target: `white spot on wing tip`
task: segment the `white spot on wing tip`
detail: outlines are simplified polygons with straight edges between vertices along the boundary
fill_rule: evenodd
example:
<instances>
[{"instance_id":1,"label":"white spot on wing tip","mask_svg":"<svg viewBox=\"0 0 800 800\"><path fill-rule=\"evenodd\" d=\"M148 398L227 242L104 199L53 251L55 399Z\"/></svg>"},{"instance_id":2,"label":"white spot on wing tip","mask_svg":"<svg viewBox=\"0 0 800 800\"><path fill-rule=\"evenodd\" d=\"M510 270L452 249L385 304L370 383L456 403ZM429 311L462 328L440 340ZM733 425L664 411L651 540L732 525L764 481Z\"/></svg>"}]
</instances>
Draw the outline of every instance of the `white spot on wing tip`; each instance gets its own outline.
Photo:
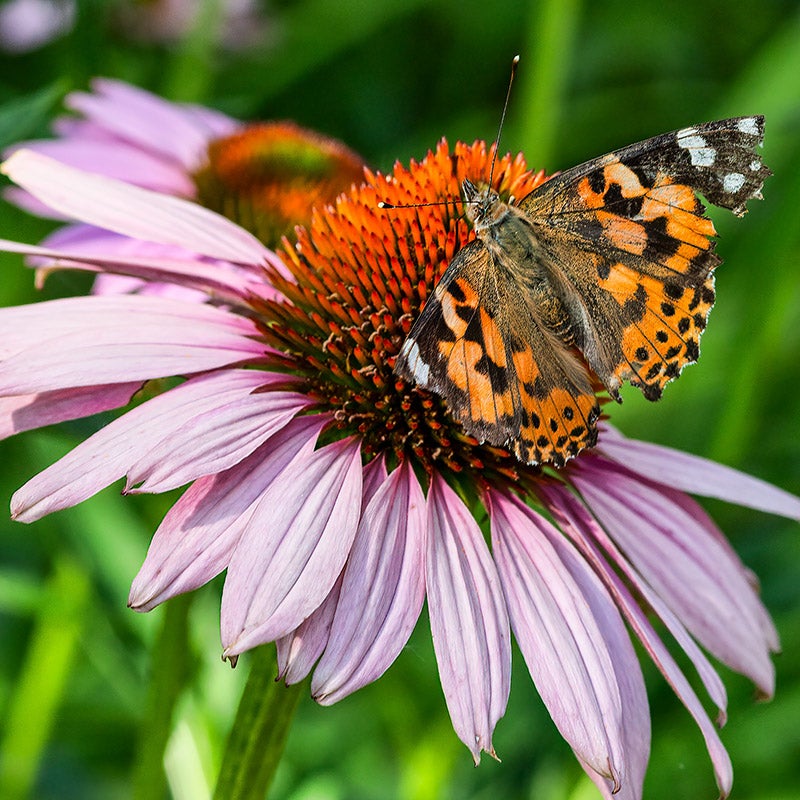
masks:
<instances>
[{"instance_id":1,"label":"white spot on wing tip","mask_svg":"<svg viewBox=\"0 0 800 800\"><path fill-rule=\"evenodd\" d=\"M692 128L685 128L678 132L677 137L677 143L680 147L689 151L691 162L693 166L712 166L716 158L716 149L708 147L705 139L696 133L696 129Z\"/></svg>"},{"instance_id":2,"label":"white spot on wing tip","mask_svg":"<svg viewBox=\"0 0 800 800\"><path fill-rule=\"evenodd\" d=\"M742 173L734 172L725 175L723 179L723 188L726 193L734 194L741 189L745 182L745 177Z\"/></svg>"},{"instance_id":3,"label":"white spot on wing tip","mask_svg":"<svg viewBox=\"0 0 800 800\"><path fill-rule=\"evenodd\" d=\"M737 126L742 133L759 136L760 135L756 118L749 117L739 120Z\"/></svg>"}]
</instances>

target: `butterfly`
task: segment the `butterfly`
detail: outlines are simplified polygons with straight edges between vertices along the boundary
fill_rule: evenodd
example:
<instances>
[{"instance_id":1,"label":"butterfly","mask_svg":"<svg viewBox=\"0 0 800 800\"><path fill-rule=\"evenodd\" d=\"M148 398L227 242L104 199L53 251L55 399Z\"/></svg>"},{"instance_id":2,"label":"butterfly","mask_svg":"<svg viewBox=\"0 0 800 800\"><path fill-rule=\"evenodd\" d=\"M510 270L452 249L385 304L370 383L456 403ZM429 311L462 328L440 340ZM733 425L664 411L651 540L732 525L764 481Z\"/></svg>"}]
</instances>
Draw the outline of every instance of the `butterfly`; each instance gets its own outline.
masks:
<instances>
[{"instance_id":1,"label":"butterfly","mask_svg":"<svg viewBox=\"0 0 800 800\"><path fill-rule=\"evenodd\" d=\"M639 388L647 399L658 400L665 385L699 357L699 341L714 301L715 229L698 196L741 217L750 198L761 198L762 183L771 173L756 150L763 142L764 117L748 116L702 124L657 136L589 161L550 178L517 203L504 203L494 189L463 181L464 209L476 237L456 254L413 325L396 360L395 372L401 377L441 396L464 430L479 441L509 449L522 463L560 466L596 441L600 409L592 374L616 401L623 381Z\"/></svg>"}]
</instances>

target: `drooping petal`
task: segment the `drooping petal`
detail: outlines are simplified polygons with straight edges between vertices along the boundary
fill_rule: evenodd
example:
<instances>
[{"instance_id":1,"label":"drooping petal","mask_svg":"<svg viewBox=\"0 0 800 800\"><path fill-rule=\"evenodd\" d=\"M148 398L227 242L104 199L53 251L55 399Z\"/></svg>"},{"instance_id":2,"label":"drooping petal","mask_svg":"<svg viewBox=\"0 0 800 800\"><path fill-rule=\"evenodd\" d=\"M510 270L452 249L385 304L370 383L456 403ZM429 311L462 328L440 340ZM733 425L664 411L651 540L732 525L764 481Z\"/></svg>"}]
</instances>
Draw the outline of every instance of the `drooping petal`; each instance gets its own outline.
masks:
<instances>
[{"instance_id":1,"label":"drooping petal","mask_svg":"<svg viewBox=\"0 0 800 800\"><path fill-rule=\"evenodd\" d=\"M222 639L226 657L236 655L259 644L277 639L290 633L322 603L338 577L349 553L359 520L362 486L362 471L359 439L349 438L314 451L313 445L304 447L263 494L231 559L223 592L221 617Z\"/></svg>"},{"instance_id":2,"label":"drooping petal","mask_svg":"<svg viewBox=\"0 0 800 800\"><path fill-rule=\"evenodd\" d=\"M477 523L467 507L439 475L433 473L428 496L426 582L432 635L441 681L450 715L457 734L470 750L477 765L482 750L494 756L492 737L495 725L505 712L510 686L511 659L509 622L498 573Z\"/></svg>"},{"instance_id":3,"label":"drooping petal","mask_svg":"<svg viewBox=\"0 0 800 800\"><path fill-rule=\"evenodd\" d=\"M295 418L250 456L227 471L195 481L169 511L154 535L144 563L133 582L128 604L138 611L148 611L168 598L201 586L228 566L231 554L248 524L254 508L266 490L287 467L303 447L313 446L319 433L330 418L322 414Z\"/></svg>"},{"instance_id":4,"label":"drooping petal","mask_svg":"<svg viewBox=\"0 0 800 800\"><path fill-rule=\"evenodd\" d=\"M713 766L716 780L722 796L727 797L732 785L733 776L730 758L704 708L684 675L642 610L620 578L599 552L593 540L604 537L603 531L581 502L562 487L553 485L541 485L539 491L550 511L584 557L601 579L629 624L669 684L695 720L704 738Z\"/></svg>"},{"instance_id":5,"label":"drooping petal","mask_svg":"<svg viewBox=\"0 0 800 800\"><path fill-rule=\"evenodd\" d=\"M289 685L299 682L306 678L323 652L329 640L333 619L338 602L344 573L342 573L321 605L292 632L276 641L279 677ZM387 472L384 457L378 456L366 465L363 472L361 512L362 514L377 489L381 487L387 477Z\"/></svg>"},{"instance_id":6,"label":"drooping petal","mask_svg":"<svg viewBox=\"0 0 800 800\"><path fill-rule=\"evenodd\" d=\"M246 370L228 370L196 377L144 403L108 424L20 488L12 498L11 507L13 517L22 522L31 522L47 514L79 503L125 475L130 468L171 431L176 422L191 419L240 396L248 394L261 383L270 381L268 373Z\"/></svg>"},{"instance_id":7,"label":"drooping petal","mask_svg":"<svg viewBox=\"0 0 800 800\"><path fill-rule=\"evenodd\" d=\"M752 590L745 599L751 606L752 612L760 618L760 627L761 633L769 648L774 653L780 652L780 641L777 629L768 611L759 597L760 589L759 581L755 573L743 564L730 542L714 522L703 507L695 500L683 492L661 487L661 491L671 498L672 502L680 507L705 529L706 535L716 540L717 544L727 552L729 559L740 566L745 581Z\"/></svg>"},{"instance_id":8,"label":"drooping petal","mask_svg":"<svg viewBox=\"0 0 800 800\"><path fill-rule=\"evenodd\" d=\"M574 483L602 525L613 537L636 568L704 647L729 666L749 676L766 696L772 695L774 687L774 669L763 632L761 604L747 581L741 563L732 557L729 550L720 546L716 537L709 536L704 526L670 499L664 492L627 474L605 459L593 457L582 460L575 470Z\"/></svg>"},{"instance_id":9,"label":"drooping petal","mask_svg":"<svg viewBox=\"0 0 800 800\"><path fill-rule=\"evenodd\" d=\"M307 395L288 391L262 391L244 394L231 402L197 415L176 426L129 469L126 490L141 492L163 492L185 484L201 476L218 473L238 463L289 422L297 413L310 405L312 401Z\"/></svg>"},{"instance_id":10,"label":"drooping petal","mask_svg":"<svg viewBox=\"0 0 800 800\"><path fill-rule=\"evenodd\" d=\"M67 298L0 310L0 350L6 357L0 364L0 396L32 393L68 388L192 374L247 360L256 360L270 350L255 339L257 332L253 322L240 316L203 304L182 302L147 295Z\"/></svg>"},{"instance_id":11,"label":"drooping petal","mask_svg":"<svg viewBox=\"0 0 800 800\"><path fill-rule=\"evenodd\" d=\"M596 534L595 542L603 548L617 568L661 620L691 661L706 690L718 709L717 725L724 725L727 718L727 691L718 673L686 628L681 619L676 615L665 601L650 585L633 566L631 562L619 549L603 527L591 516L593 524L591 531ZM586 511L584 507L580 505L581 510Z\"/></svg>"},{"instance_id":12,"label":"drooping petal","mask_svg":"<svg viewBox=\"0 0 800 800\"><path fill-rule=\"evenodd\" d=\"M625 438L619 432L607 425L603 425L598 449L604 454L631 470L655 482L692 494L717 498L737 505L744 506L790 518L800 520L800 499L764 481L707 459L659 445Z\"/></svg>"},{"instance_id":13,"label":"drooping petal","mask_svg":"<svg viewBox=\"0 0 800 800\"><path fill-rule=\"evenodd\" d=\"M13 154L2 166L2 172L41 201L55 210L72 218L135 238L180 246L196 253L237 263L256 265L261 263L268 251L254 236L226 218L194 203L70 167L35 152L22 150Z\"/></svg>"},{"instance_id":14,"label":"drooping petal","mask_svg":"<svg viewBox=\"0 0 800 800\"><path fill-rule=\"evenodd\" d=\"M425 498L411 466L406 461L393 471L375 493L362 515L345 571L340 599L332 625L329 643L315 671L311 689L315 699L323 705L334 703L382 675L405 646L421 612L425 594Z\"/></svg>"},{"instance_id":15,"label":"drooping petal","mask_svg":"<svg viewBox=\"0 0 800 800\"><path fill-rule=\"evenodd\" d=\"M292 632L276 641L278 668L278 678L284 680L287 685L293 685L303 680L308 676L327 645L330 637L331 627L340 595L343 573L337 580L332 589L321 605Z\"/></svg>"},{"instance_id":16,"label":"drooping petal","mask_svg":"<svg viewBox=\"0 0 800 800\"><path fill-rule=\"evenodd\" d=\"M593 572L555 528L519 500L495 492L490 495L493 549L503 585L513 629L534 682L557 727L594 780L621 797L640 798L649 753L650 731L646 692L638 661L617 608Z\"/></svg>"},{"instance_id":17,"label":"drooping petal","mask_svg":"<svg viewBox=\"0 0 800 800\"><path fill-rule=\"evenodd\" d=\"M52 271L58 269L83 270L100 273L103 278L110 274L137 278L143 281L173 284L173 296L180 300L177 289L191 290L203 293L204 298L242 306L252 295L264 298L275 298L277 293L266 280L232 264L208 263L187 252L183 258L151 257L144 254L123 255L124 237L118 237L119 249L110 247L103 253L100 247L77 247L73 249L58 249L18 243L0 238L0 251L23 254L34 258L36 267ZM86 232L97 230L88 226L70 226L65 230ZM105 244L109 237L103 237L97 244ZM164 245L165 250L178 248Z\"/></svg>"},{"instance_id":18,"label":"drooping petal","mask_svg":"<svg viewBox=\"0 0 800 800\"><path fill-rule=\"evenodd\" d=\"M134 394L142 386L140 382L73 388L50 392L0 397L0 440L20 432L50 425L69 420L78 419L126 405Z\"/></svg>"}]
</instances>

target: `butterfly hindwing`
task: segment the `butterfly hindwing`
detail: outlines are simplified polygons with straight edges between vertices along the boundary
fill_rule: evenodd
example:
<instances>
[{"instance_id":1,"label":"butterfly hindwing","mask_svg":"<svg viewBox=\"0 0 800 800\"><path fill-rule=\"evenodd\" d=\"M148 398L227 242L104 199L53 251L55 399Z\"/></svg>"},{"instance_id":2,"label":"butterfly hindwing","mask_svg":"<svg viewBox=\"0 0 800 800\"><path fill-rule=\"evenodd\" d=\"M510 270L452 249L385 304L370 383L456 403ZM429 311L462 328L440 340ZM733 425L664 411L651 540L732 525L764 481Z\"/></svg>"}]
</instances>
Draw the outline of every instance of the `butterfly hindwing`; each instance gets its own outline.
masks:
<instances>
[{"instance_id":1,"label":"butterfly hindwing","mask_svg":"<svg viewBox=\"0 0 800 800\"><path fill-rule=\"evenodd\" d=\"M509 270L493 262L490 253L480 240L465 246L453 260L409 333L394 370L401 376L443 396L452 414L480 441L512 449L522 462L561 464L585 447L594 445L599 409L584 368L563 342L542 324Z\"/></svg>"}]
</instances>

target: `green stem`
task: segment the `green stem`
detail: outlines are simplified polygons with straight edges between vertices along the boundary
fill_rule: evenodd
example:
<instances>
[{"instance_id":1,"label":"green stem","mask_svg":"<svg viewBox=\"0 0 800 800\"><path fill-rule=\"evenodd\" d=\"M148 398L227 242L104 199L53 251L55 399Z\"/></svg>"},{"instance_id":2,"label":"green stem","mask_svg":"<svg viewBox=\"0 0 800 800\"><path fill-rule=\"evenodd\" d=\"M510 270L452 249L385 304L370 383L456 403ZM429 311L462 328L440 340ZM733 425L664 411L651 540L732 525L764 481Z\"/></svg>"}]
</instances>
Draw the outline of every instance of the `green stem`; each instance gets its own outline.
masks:
<instances>
[{"instance_id":1,"label":"green stem","mask_svg":"<svg viewBox=\"0 0 800 800\"><path fill-rule=\"evenodd\" d=\"M297 705L304 683L288 687L275 681L277 670L274 647L263 646L252 652L253 661L250 674L242 695L236 717L226 747L214 796L215 800L263 800L274 776L283 751Z\"/></svg>"},{"instance_id":2,"label":"green stem","mask_svg":"<svg viewBox=\"0 0 800 800\"><path fill-rule=\"evenodd\" d=\"M576 54L575 41L582 11L581 0L544 0L534 6L522 55L530 57L531 64L522 63L519 95L512 102L515 118L519 124L519 129L525 131L524 150L528 154L529 164L536 169L543 167L550 172L553 168L573 60Z\"/></svg>"},{"instance_id":3,"label":"green stem","mask_svg":"<svg viewBox=\"0 0 800 800\"><path fill-rule=\"evenodd\" d=\"M164 754L172 729L174 707L186 683L189 671L188 616L193 594L189 593L172 599L165 604L163 625L154 646L151 665L152 673L146 706L137 749L137 756L133 780L133 800L149 800L166 796L167 784L164 769Z\"/></svg>"}]
</instances>

